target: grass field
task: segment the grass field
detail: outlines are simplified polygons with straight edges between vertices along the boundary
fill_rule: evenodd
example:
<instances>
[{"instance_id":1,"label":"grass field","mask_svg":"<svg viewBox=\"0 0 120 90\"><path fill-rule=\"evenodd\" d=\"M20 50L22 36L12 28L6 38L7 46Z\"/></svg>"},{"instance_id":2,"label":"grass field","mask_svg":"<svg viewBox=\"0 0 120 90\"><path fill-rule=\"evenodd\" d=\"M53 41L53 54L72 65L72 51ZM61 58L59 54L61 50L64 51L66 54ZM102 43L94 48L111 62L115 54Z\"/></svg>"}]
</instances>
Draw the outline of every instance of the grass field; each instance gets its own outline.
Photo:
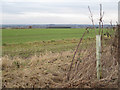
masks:
<instances>
[{"instance_id":1,"label":"grass field","mask_svg":"<svg viewBox=\"0 0 120 90\"><path fill-rule=\"evenodd\" d=\"M3 53L3 57L5 55L7 55L11 57L16 56L25 57L25 58L35 54L39 54L42 53L42 54L47 51L58 52L62 51L73 50L76 46L79 40L82 36L85 31L85 29L3 29L2 34ZM84 38L85 39L89 37L90 38L95 37L94 33L93 32L95 31L91 31L89 35L88 33Z\"/></svg>"},{"instance_id":2,"label":"grass field","mask_svg":"<svg viewBox=\"0 0 120 90\"><path fill-rule=\"evenodd\" d=\"M2 36L3 40L2 42L3 44L10 43L17 43L32 42L38 41L51 40L56 40L69 39L76 38L80 38L85 31L85 29L5 29L3 30L2 31ZM84 38L90 37L94 37L94 33L93 33L94 31L92 30L89 35Z\"/></svg>"},{"instance_id":3,"label":"grass field","mask_svg":"<svg viewBox=\"0 0 120 90\"><path fill-rule=\"evenodd\" d=\"M25 57L25 58L35 54L39 54L38 55L47 51L57 52L70 50L74 50L79 41L79 40L82 36L85 31L85 29L3 29L2 32L2 36L3 52L2 56L7 55L12 57L15 56L20 56ZM90 29L88 34L87 32L83 39L84 39L85 42L91 41L86 39L93 38L95 39L95 31Z\"/></svg>"}]
</instances>

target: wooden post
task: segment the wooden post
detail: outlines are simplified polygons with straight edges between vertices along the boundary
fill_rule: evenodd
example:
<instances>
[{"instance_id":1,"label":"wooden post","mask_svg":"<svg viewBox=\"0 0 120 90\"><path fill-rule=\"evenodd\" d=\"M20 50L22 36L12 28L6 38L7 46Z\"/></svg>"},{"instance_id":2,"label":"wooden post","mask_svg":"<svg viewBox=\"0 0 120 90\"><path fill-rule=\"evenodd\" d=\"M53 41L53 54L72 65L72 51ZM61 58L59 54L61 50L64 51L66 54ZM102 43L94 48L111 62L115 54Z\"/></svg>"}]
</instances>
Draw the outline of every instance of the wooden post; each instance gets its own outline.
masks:
<instances>
[{"instance_id":1,"label":"wooden post","mask_svg":"<svg viewBox=\"0 0 120 90\"><path fill-rule=\"evenodd\" d=\"M101 77L101 61L100 63L101 55L101 35L96 35L96 57L97 61L96 65L97 71L97 78L100 79Z\"/></svg>"}]
</instances>

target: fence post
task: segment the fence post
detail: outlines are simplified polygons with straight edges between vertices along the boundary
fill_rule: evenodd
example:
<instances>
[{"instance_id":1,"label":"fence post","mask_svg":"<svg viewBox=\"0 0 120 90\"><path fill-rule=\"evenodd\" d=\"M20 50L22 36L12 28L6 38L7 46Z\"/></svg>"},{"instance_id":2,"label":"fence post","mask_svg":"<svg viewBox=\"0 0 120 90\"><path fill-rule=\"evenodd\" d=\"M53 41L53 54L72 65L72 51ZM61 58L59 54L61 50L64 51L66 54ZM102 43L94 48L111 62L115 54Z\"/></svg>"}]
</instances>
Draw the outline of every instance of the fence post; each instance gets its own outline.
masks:
<instances>
[{"instance_id":1,"label":"fence post","mask_svg":"<svg viewBox=\"0 0 120 90\"><path fill-rule=\"evenodd\" d=\"M97 63L96 61L97 74L97 79L100 79L101 77L101 61L100 63L101 55L101 35L96 35L96 55Z\"/></svg>"}]
</instances>

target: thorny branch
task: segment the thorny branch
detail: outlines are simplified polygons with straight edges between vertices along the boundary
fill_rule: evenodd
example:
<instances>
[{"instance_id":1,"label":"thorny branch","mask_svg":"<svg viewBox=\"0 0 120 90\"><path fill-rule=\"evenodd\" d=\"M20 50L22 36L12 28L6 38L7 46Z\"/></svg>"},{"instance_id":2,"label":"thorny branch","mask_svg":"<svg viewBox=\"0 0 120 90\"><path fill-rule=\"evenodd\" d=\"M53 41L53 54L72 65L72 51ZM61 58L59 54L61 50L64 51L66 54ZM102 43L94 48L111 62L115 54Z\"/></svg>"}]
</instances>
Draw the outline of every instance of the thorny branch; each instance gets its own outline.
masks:
<instances>
[{"instance_id":1,"label":"thorny branch","mask_svg":"<svg viewBox=\"0 0 120 90\"><path fill-rule=\"evenodd\" d=\"M80 45L82 41L85 34L86 34L87 28L86 30L83 34L78 44L74 54L73 57L72 62L70 66L70 68L67 75L67 79L68 81L70 77L70 73L72 68L73 62L77 52Z\"/></svg>"}]
</instances>

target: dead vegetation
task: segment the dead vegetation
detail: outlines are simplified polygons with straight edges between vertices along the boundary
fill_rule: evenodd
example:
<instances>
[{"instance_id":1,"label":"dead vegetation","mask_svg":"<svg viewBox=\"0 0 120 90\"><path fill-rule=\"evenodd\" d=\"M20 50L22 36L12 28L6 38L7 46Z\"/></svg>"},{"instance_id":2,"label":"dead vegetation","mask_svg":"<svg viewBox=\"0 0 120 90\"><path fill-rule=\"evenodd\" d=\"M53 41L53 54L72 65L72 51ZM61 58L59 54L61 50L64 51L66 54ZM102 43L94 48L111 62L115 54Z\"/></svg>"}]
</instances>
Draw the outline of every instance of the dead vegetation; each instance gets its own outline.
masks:
<instances>
[{"instance_id":1,"label":"dead vegetation","mask_svg":"<svg viewBox=\"0 0 120 90\"><path fill-rule=\"evenodd\" d=\"M63 78L67 72L67 67L69 66L70 62L70 58L72 54L72 52L68 51L70 52L57 53L53 53L49 52L42 56L33 56L29 59L27 60L19 58L15 58L12 60L11 60L6 56L7 57L3 57L3 87L25 87L23 88L32 87L42 87L40 88L49 87L55 87L56 84L61 83L62 83L64 78Z\"/></svg>"},{"instance_id":2,"label":"dead vegetation","mask_svg":"<svg viewBox=\"0 0 120 90\"><path fill-rule=\"evenodd\" d=\"M75 59L77 61L77 65L75 61L74 64L75 66L76 64L77 70L76 72L74 65L73 68L71 71L70 79L68 82L67 77L66 78L69 68L69 67L72 61L73 53L75 52L71 51L64 51L60 53L47 52L43 55L38 56L36 55L29 58L25 59L19 57L15 57L12 59L8 58L10 57L5 56L2 58L3 64L2 62L3 80L2 87L13 88L17 87L16 88L20 87L25 88L117 88L118 72L118 63L116 60L116 51L111 55L110 49L111 51L111 46L109 45L110 46L105 46L104 50L103 48L103 53L101 61L102 65L102 76L101 80L97 80L96 75L96 63L95 52L95 48L83 49L81 50L82 54L81 60L78 60L78 54Z\"/></svg>"}]
</instances>

